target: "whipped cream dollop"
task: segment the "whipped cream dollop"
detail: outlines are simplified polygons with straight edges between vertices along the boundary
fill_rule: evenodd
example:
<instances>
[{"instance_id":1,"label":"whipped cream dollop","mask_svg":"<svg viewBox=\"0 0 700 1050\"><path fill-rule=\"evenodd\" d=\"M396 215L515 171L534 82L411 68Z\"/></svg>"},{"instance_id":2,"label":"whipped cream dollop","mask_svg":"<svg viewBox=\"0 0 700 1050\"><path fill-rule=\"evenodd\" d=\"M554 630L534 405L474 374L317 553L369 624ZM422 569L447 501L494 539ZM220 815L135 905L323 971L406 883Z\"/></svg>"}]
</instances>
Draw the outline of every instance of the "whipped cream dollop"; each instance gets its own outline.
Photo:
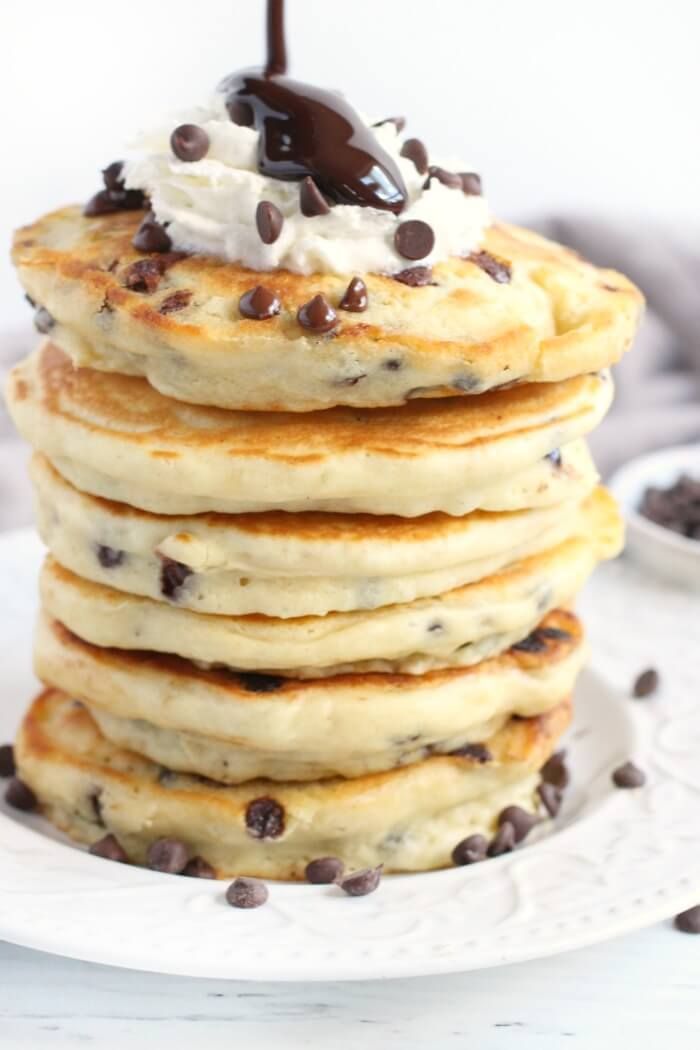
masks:
<instances>
[{"instance_id":1,"label":"whipped cream dollop","mask_svg":"<svg viewBox=\"0 0 700 1050\"><path fill-rule=\"evenodd\" d=\"M427 176L418 172L412 160L399 155L404 139L392 121L371 129L379 142L398 165L408 192L408 204L399 216L371 207L337 204L327 214L309 217L302 215L299 203L299 183L262 175L258 169L259 133L254 128L238 125L230 119L222 92L216 92L208 105L177 116L159 131L142 137L124 168L125 187L146 192L158 222L166 224L174 249L215 256L260 271L284 269L303 274L330 272L343 274L355 272L395 273L414 265L429 266L453 256L464 256L477 249L490 219L485 198L448 187L433 177L426 189ZM417 262L410 262L396 250L394 239L399 223L420 219L433 229L435 240L432 252ZM171 151L170 136L175 127L188 122L201 126L210 138L205 158L192 162L179 160ZM262 242L256 223L256 208L261 201L271 201L285 217L279 238L270 245ZM443 165L453 171L473 171L468 165Z\"/></svg>"}]
</instances>

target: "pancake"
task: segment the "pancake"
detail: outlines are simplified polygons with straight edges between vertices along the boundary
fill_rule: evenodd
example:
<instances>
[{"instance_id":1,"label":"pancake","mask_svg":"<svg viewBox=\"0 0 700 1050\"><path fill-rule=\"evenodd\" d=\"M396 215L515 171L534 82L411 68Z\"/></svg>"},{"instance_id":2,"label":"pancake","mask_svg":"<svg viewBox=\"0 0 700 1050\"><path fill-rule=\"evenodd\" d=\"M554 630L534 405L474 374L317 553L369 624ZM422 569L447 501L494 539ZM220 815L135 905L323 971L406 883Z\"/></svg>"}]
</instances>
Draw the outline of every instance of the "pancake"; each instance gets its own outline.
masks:
<instances>
[{"instance_id":1,"label":"pancake","mask_svg":"<svg viewBox=\"0 0 700 1050\"><path fill-rule=\"evenodd\" d=\"M511 716L529 717L546 712L571 693L585 655L581 623L572 613L558 610L548 615L523 645L468 669L441 670L424 675L359 674L308 680L200 669L186 660L154 653L102 648L86 643L44 614L40 619L35 645L35 670L41 680L86 703L107 738L175 770L196 773L231 784L262 776L274 780L308 780L336 776L353 777L419 761L431 752L446 753L486 739Z\"/></svg>"},{"instance_id":2,"label":"pancake","mask_svg":"<svg viewBox=\"0 0 700 1050\"><path fill-rule=\"evenodd\" d=\"M42 572L41 594L47 612L84 640L100 645L126 649L146 649L170 653L210 665L222 665L246 670L279 671L300 678L356 670L373 670L420 674L437 667L469 665L500 651L528 634L548 611L569 604L585 582L598 561L618 554L622 538L622 523L613 499L601 488L584 505L577 519L579 534L542 553L524 559L490 578L432 597L374 610L285 619L254 615L235 617L202 613L132 595L78 577L49 557Z\"/></svg>"},{"instance_id":3,"label":"pancake","mask_svg":"<svg viewBox=\"0 0 700 1050\"><path fill-rule=\"evenodd\" d=\"M330 335L310 335L297 322L297 309L320 292L337 306L353 274L304 276L283 271L260 274L207 256L155 256L150 281L134 283L132 265L149 257L135 251L130 242L143 216L138 211L87 219L76 206L51 213L17 232L12 256L27 294L55 318L54 338L79 365L146 377L159 391L181 400L233 409L304 412L339 405L366 407L400 405L410 398L480 393L506 383L558 381L613 365L631 344L642 306L642 296L626 278L612 271L597 269L569 251L530 232L503 225L488 229L481 250L510 266L511 280L505 284L493 279L472 259L453 258L434 267L430 285L416 288L386 276L362 275L368 289L369 308L361 314L339 311L339 324ZM262 282L282 300L279 315L263 322L242 318L238 306L241 295Z\"/></svg>"},{"instance_id":4,"label":"pancake","mask_svg":"<svg viewBox=\"0 0 700 1050\"><path fill-rule=\"evenodd\" d=\"M240 615L259 613L282 618L375 608L439 594L490 575L515 561L556 545L576 531L580 501L550 507L505 513L474 512L460 519L439 513L413 519L381 516L272 512L233 516L214 514L185 517L159 516L81 493L63 479L43 456L37 455L31 465L39 533L57 560L79 576L158 601L172 600L167 567L172 561L191 570L176 592L178 605L199 612Z\"/></svg>"},{"instance_id":5,"label":"pancake","mask_svg":"<svg viewBox=\"0 0 700 1050\"><path fill-rule=\"evenodd\" d=\"M486 742L494 760L484 763L470 757L436 756L404 768L358 778L295 784L257 780L242 786L225 786L196 777L169 772L135 753L118 749L102 737L88 711L59 692L46 691L34 702L21 725L15 749L20 777L33 789L47 818L80 842L91 843L109 832L116 835L132 861L143 864L149 844L161 836L182 839L191 854L204 857L222 878L240 874L274 878L302 878L306 863L319 856L338 855L350 869L383 864L386 871L418 871L447 866L455 844L471 833L493 834L499 812L512 803L533 812L537 804L538 771L548 759L571 717L568 701L534 719L512 720Z\"/></svg>"},{"instance_id":6,"label":"pancake","mask_svg":"<svg viewBox=\"0 0 700 1050\"><path fill-rule=\"evenodd\" d=\"M233 412L187 405L164 397L141 379L73 368L65 354L49 343L11 371L7 391L10 411L21 434L80 489L154 512L187 513L208 511L315 510L415 516L437 511L460 515L474 509L518 509L494 505L520 491L519 473L540 465L539 480L562 470L544 456L593 429L607 411L614 391L607 376L587 375L556 384L521 387L468 398L412 402L400 408L360 411L342 407L309 414ZM559 502L544 495L542 503ZM103 479L114 479L113 489Z\"/></svg>"}]
</instances>

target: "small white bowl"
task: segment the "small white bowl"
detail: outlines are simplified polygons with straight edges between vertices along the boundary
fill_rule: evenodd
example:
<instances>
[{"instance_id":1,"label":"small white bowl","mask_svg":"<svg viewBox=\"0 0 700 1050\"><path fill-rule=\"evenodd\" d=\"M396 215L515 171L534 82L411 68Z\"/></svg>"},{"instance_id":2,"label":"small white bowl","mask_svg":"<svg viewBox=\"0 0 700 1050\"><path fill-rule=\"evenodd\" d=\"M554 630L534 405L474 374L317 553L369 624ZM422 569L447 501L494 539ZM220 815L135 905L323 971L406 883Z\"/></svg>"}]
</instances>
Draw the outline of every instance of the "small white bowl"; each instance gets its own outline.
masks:
<instances>
[{"instance_id":1,"label":"small white bowl","mask_svg":"<svg viewBox=\"0 0 700 1050\"><path fill-rule=\"evenodd\" d=\"M700 444L664 449L632 460L614 474L608 484L621 506L627 523L626 550L640 563L665 579L687 588L700 591L700 541L684 537L645 518L639 511L645 490L651 486L667 488L673 485L683 473L700 480Z\"/></svg>"}]
</instances>

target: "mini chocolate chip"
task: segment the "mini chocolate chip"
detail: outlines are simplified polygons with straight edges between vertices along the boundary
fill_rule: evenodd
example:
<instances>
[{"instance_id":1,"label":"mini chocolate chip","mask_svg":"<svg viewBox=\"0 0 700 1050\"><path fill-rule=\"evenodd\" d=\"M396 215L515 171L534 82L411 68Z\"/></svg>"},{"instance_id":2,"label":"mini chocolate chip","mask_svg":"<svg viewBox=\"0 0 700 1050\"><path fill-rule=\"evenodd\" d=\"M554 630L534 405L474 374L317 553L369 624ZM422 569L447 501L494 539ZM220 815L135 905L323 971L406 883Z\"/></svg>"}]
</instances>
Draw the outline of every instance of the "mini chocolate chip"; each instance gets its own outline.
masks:
<instances>
[{"instance_id":1,"label":"mini chocolate chip","mask_svg":"<svg viewBox=\"0 0 700 1050\"><path fill-rule=\"evenodd\" d=\"M214 869L205 859L200 856L196 856L189 860L182 871L182 874L189 877L211 879L216 879L216 873Z\"/></svg>"},{"instance_id":2,"label":"mini chocolate chip","mask_svg":"<svg viewBox=\"0 0 700 1050\"><path fill-rule=\"evenodd\" d=\"M660 679L659 674L655 669L649 668L638 675L633 685L633 696L636 698L645 698L653 694L658 688Z\"/></svg>"},{"instance_id":3,"label":"mini chocolate chip","mask_svg":"<svg viewBox=\"0 0 700 1050\"><path fill-rule=\"evenodd\" d=\"M162 557L162 563L160 575L160 589L164 597L174 600L178 597L178 592L188 577L193 574L193 570L188 566L178 561L166 557Z\"/></svg>"},{"instance_id":4,"label":"mini chocolate chip","mask_svg":"<svg viewBox=\"0 0 700 1050\"><path fill-rule=\"evenodd\" d=\"M148 258L134 262L125 269L123 277L125 286L132 291L142 293L151 293L157 289L162 276L162 272L157 260Z\"/></svg>"},{"instance_id":5,"label":"mini chocolate chip","mask_svg":"<svg viewBox=\"0 0 700 1050\"><path fill-rule=\"evenodd\" d=\"M244 293L239 302L239 311L244 318L255 320L266 320L280 313L281 304L279 299L273 292L261 285L257 285L256 287Z\"/></svg>"},{"instance_id":6,"label":"mini chocolate chip","mask_svg":"<svg viewBox=\"0 0 700 1050\"><path fill-rule=\"evenodd\" d=\"M473 834L462 840L457 844L451 854L453 862L456 866L463 866L482 861L487 858L488 843L487 839L482 834Z\"/></svg>"},{"instance_id":7,"label":"mini chocolate chip","mask_svg":"<svg viewBox=\"0 0 700 1050\"><path fill-rule=\"evenodd\" d=\"M473 195L477 196L482 195L482 182L481 178L477 173L460 173L460 177L462 185L463 192L468 195Z\"/></svg>"},{"instance_id":8,"label":"mini chocolate chip","mask_svg":"<svg viewBox=\"0 0 700 1050\"><path fill-rule=\"evenodd\" d=\"M178 874L183 872L188 862L188 851L186 846L178 839L164 837L156 840L149 846L147 853L147 865L152 869L163 873Z\"/></svg>"},{"instance_id":9,"label":"mini chocolate chip","mask_svg":"<svg viewBox=\"0 0 700 1050\"><path fill-rule=\"evenodd\" d=\"M439 621L435 621L428 625L427 629L428 633L440 634L444 633L445 629L444 624Z\"/></svg>"},{"instance_id":10,"label":"mini chocolate chip","mask_svg":"<svg viewBox=\"0 0 700 1050\"><path fill-rule=\"evenodd\" d=\"M565 762L566 753L564 749L552 754L539 773L543 781L563 790L568 786L570 778L568 769Z\"/></svg>"},{"instance_id":11,"label":"mini chocolate chip","mask_svg":"<svg viewBox=\"0 0 700 1050\"><path fill-rule=\"evenodd\" d=\"M36 796L30 787L22 780L16 776L12 776L8 783L5 792L5 802L14 808L23 811L31 811L35 809L37 805L37 800Z\"/></svg>"},{"instance_id":12,"label":"mini chocolate chip","mask_svg":"<svg viewBox=\"0 0 700 1050\"><path fill-rule=\"evenodd\" d=\"M189 290L185 289L179 289L168 295L159 305L158 310L161 315L165 315L182 310L188 306L191 301L193 293Z\"/></svg>"},{"instance_id":13,"label":"mini chocolate chip","mask_svg":"<svg viewBox=\"0 0 700 1050\"><path fill-rule=\"evenodd\" d=\"M491 752L483 743L472 743L449 752L450 756L467 758L471 759L481 764L487 763L494 758Z\"/></svg>"},{"instance_id":14,"label":"mini chocolate chip","mask_svg":"<svg viewBox=\"0 0 700 1050\"><path fill-rule=\"evenodd\" d=\"M310 176L306 176L301 180L299 193L300 209L303 215L307 217L314 217L328 214L330 211L330 206L314 181Z\"/></svg>"},{"instance_id":15,"label":"mini chocolate chip","mask_svg":"<svg viewBox=\"0 0 700 1050\"><path fill-rule=\"evenodd\" d=\"M305 329L316 332L327 332L333 329L338 323L338 315L322 294L318 294L311 300L300 307L297 314L298 323Z\"/></svg>"},{"instance_id":16,"label":"mini chocolate chip","mask_svg":"<svg viewBox=\"0 0 700 1050\"><path fill-rule=\"evenodd\" d=\"M363 312L367 309L368 303L368 293L366 285L360 277L355 276L350 282L339 304L339 308L351 312Z\"/></svg>"},{"instance_id":17,"label":"mini chocolate chip","mask_svg":"<svg viewBox=\"0 0 700 1050\"><path fill-rule=\"evenodd\" d=\"M164 767L158 772L158 783L163 786L170 786L178 780L178 773Z\"/></svg>"},{"instance_id":18,"label":"mini chocolate chip","mask_svg":"<svg viewBox=\"0 0 700 1050\"><path fill-rule=\"evenodd\" d=\"M123 863L128 863L128 857L126 853L116 837L112 834L108 834L91 845L88 852L93 855L116 862Z\"/></svg>"},{"instance_id":19,"label":"mini chocolate chip","mask_svg":"<svg viewBox=\"0 0 700 1050\"><path fill-rule=\"evenodd\" d=\"M637 767L632 762L628 761L619 767L613 772L612 777L613 782L618 788L627 789L639 788L645 784L646 778L644 772Z\"/></svg>"},{"instance_id":20,"label":"mini chocolate chip","mask_svg":"<svg viewBox=\"0 0 700 1050\"><path fill-rule=\"evenodd\" d=\"M312 861L306 866L305 873L306 880L310 883L315 884L329 884L335 882L340 879L344 871L344 864L339 858L333 857L323 857Z\"/></svg>"},{"instance_id":21,"label":"mini chocolate chip","mask_svg":"<svg viewBox=\"0 0 700 1050\"><path fill-rule=\"evenodd\" d=\"M35 300L27 293L25 293L24 296L25 301L29 304L32 309L35 309L37 305Z\"/></svg>"},{"instance_id":22,"label":"mini chocolate chip","mask_svg":"<svg viewBox=\"0 0 700 1050\"><path fill-rule=\"evenodd\" d=\"M409 138L404 143L400 151L400 155L412 161L419 174L427 174L429 165L428 153L426 148L422 141L416 138Z\"/></svg>"},{"instance_id":23,"label":"mini chocolate chip","mask_svg":"<svg viewBox=\"0 0 700 1050\"><path fill-rule=\"evenodd\" d=\"M563 799L563 793L562 788L553 783L542 780L544 781L538 785L537 792L548 815L552 818L556 817L561 807Z\"/></svg>"},{"instance_id":24,"label":"mini chocolate chip","mask_svg":"<svg viewBox=\"0 0 700 1050\"><path fill-rule=\"evenodd\" d=\"M402 256L410 260L418 260L427 257L434 248L435 236L432 227L422 220L408 220L399 224L395 232L394 241L397 252Z\"/></svg>"},{"instance_id":25,"label":"mini chocolate chip","mask_svg":"<svg viewBox=\"0 0 700 1050\"><path fill-rule=\"evenodd\" d=\"M247 909L261 907L268 899L269 893L265 884L257 879L245 877L237 877L227 889L225 895L227 902L233 907Z\"/></svg>"},{"instance_id":26,"label":"mini chocolate chip","mask_svg":"<svg viewBox=\"0 0 700 1050\"><path fill-rule=\"evenodd\" d=\"M197 162L207 155L210 144L209 134L197 124L181 124L173 130L170 139L171 150L177 158L185 162Z\"/></svg>"},{"instance_id":27,"label":"mini chocolate chip","mask_svg":"<svg viewBox=\"0 0 700 1050\"><path fill-rule=\"evenodd\" d=\"M106 189L112 191L124 189L123 170L123 161L116 161L111 163L102 170L102 176L104 185Z\"/></svg>"},{"instance_id":28,"label":"mini chocolate chip","mask_svg":"<svg viewBox=\"0 0 700 1050\"><path fill-rule=\"evenodd\" d=\"M544 626L537 629L537 632L540 637L545 639L558 641L569 640L571 636L570 632L564 630L559 628L549 627Z\"/></svg>"},{"instance_id":29,"label":"mini chocolate chip","mask_svg":"<svg viewBox=\"0 0 700 1050\"><path fill-rule=\"evenodd\" d=\"M145 206L146 200L144 194L139 190L111 189L104 189L96 193L86 204L83 209L83 214L88 217L94 217L129 210L140 210Z\"/></svg>"},{"instance_id":30,"label":"mini chocolate chip","mask_svg":"<svg viewBox=\"0 0 700 1050\"><path fill-rule=\"evenodd\" d=\"M226 107L232 122L240 126L248 127L252 127L254 123L254 113L250 104L237 98L229 98L226 103Z\"/></svg>"},{"instance_id":31,"label":"mini chocolate chip","mask_svg":"<svg viewBox=\"0 0 700 1050\"><path fill-rule=\"evenodd\" d=\"M510 282L512 270L509 264L496 258L488 252L483 251L469 253L471 254L466 258L481 269L496 282L504 284Z\"/></svg>"},{"instance_id":32,"label":"mini chocolate chip","mask_svg":"<svg viewBox=\"0 0 700 1050\"><path fill-rule=\"evenodd\" d=\"M511 824L513 828L516 843L523 841L532 829L538 822L538 818L521 807L515 805L511 805L504 808L499 815L498 821L499 828L505 823Z\"/></svg>"},{"instance_id":33,"label":"mini chocolate chip","mask_svg":"<svg viewBox=\"0 0 700 1050\"><path fill-rule=\"evenodd\" d=\"M48 334L55 325L55 320L46 308L39 306L36 310L34 316L34 325L37 331L42 334Z\"/></svg>"},{"instance_id":34,"label":"mini chocolate chip","mask_svg":"<svg viewBox=\"0 0 700 1050\"><path fill-rule=\"evenodd\" d=\"M402 367L402 361L397 358L390 358L382 361L382 368L389 371L399 371Z\"/></svg>"},{"instance_id":35,"label":"mini chocolate chip","mask_svg":"<svg viewBox=\"0 0 700 1050\"><path fill-rule=\"evenodd\" d=\"M696 905L678 914L674 920L674 925L678 931L690 934L700 934L700 905Z\"/></svg>"},{"instance_id":36,"label":"mini chocolate chip","mask_svg":"<svg viewBox=\"0 0 700 1050\"><path fill-rule=\"evenodd\" d=\"M286 680L282 677L255 672L239 672L236 676L242 688L249 692L256 693L268 693L273 692L281 688Z\"/></svg>"},{"instance_id":37,"label":"mini chocolate chip","mask_svg":"<svg viewBox=\"0 0 700 1050\"><path fill-rule=\"evenodd\" d=\"M97 545L96 552L99 563L103 568L108 569L114 568L119 566L124 562L126 555L124 551L116 549L106 545Z\"/></svg>"},{"instance_id":38,"label":"mini chocolate chip","mask_svg":"<svg viewBox=\"0 0 700 1050\"><path fill-rule=\"evenodd\" d=\"M410 287L422 287L434 284L433 279L432 267L423 266L417 266L408 268L391 275L393 279Z\"/></svg>"},{"instance_id":39,"label":"mini chocolate chip","mask_svg":"<svg viewBox=\"0 0 700 1050\"><path fill-rule=\"evenodd\" d=\"M402 116L396 116L392 117L386 118L372 125L374 127L380 127L386 124L390 123L394 124L398 133L401 133L404 129L406 125L406 118Z\"/></svg>"},{"instance_id":40,"label":"mini chocolate chip","mask_svg":"<svg viewBox=\"0 0 700 1050\"><path fill-rule=\"evenodd\" d=\"M424 184L425 189L429 188L433 179L449 188L458 189L462 189L463 183L460 175L449 171L437 165L430 165L428 178Z\"/></svg>"},{"instance_id":41,"label":"mini chocolate chip","mask_svg":"<svg viewBox=\"0 0 700 1050\"><path fill-rule=\"evenodd\" d=\"M560 449L555 449L549 453L544 457L548 460L557 468L560 468L562 464L562 457Z\"/></svg>"},{"instance_id":42,"label":"mini chocolate chip","mask_svg":"<svg viewBox=\"0 0 700 1050\"><path fill-rule=\"evenodd\" d=\"M354 386L363 379L367 377L367 373L361 373L355 376L348 377L338 380L337 385L342 386L349 387Z\"/></svg>"},{"instance_id":43,"label":"mini chocolate chip","mask_svg":"<svg viewBox=\"0 0 700 1050\"><path fill-rule=\"evenodd\" d=\"M16 766L14 756L14 749L12 744L5 744L0 746L0 778L7 778L12 777L16 771Z\"/></svg>"},{"instance_id":44,"label":"mini chocolate chip","mask_svg":"<svg viewBox=\"0 0 700 1050\"><path fill-rule=\"evenodd\" d=\"M515 829L511 823L505 821L500 825L496 834L489 844L487 851L487 855L492 858L506 853L512 851L516 843Z\"/></svg>"},{"instance_id":45,"label":"mini chocolate chip","mask_svg":"<svg viewBox=\"0 0 700 1050\"><path fill-rule=\"evenodd\" d=\"M250 802L246 809L245 819L247 830L252 837L263 839L278 838L283 834L285 825L284 809L277 801L268 797L261 797Z\"/></svg>"},{"instance_id":46,"label":"mini chocolate chip","mask_svg":"<svg viewBox=\"0 0 700 1050\"><path fill-rule=\"evenodd\" d=\"M103 817L103 813L101 799L101 789L97 789L88 796L88 800L94 814L96 821L100 826L104 827L105 825Z\"/></svg>"},{"instance_id":47,"label":"mini chocolate chip","mask_svg":"<svg viewBox=\"0 0 700 1050\"><path fill-rule=\"evenodd\" d=\"M147 212L132 240L133 246L138 250L144 252L164 253L170 251L172 247L172 241L166 230L165 226L158 222L152 212Z\"/></svg>"},{"instance_id":48,"label":"mini chocolate chip","mask_svg":"<svg viewBox=\"0 0 700 1050\"><path fill-rule=\"evenodd\" d=\"M339 885L346 894L354 897L366 895L376 890L380 883L382 872L382 864L377 867L365 869L350 873L339 881Z\"/></svg>"},{"instance_id":49,"label":"mini chocolate chip","mask_svg":"<svg viewBox=\"0 0 700 1050\"><path fill-rule=\"evenodd\" d=\"M536 629L529 635L525 638L511 646L512 650L526 652L540 652L546 649L546 644L541 635L540 631Z\"/></svg>"},{"instance_id":50,"label":"mini chocolate chip","mask_svg":"<svg viewBox=\"0 0 700 1050\"><path fill-rule=\"evenodd\" d=\"M282 230L284 220L281 212L278 207L271 202L267 201L262 201L257 205L256 214L256 224L259 235L264 244L269 245L275 242L279 237Z\"/></svg>"}]
</instances>

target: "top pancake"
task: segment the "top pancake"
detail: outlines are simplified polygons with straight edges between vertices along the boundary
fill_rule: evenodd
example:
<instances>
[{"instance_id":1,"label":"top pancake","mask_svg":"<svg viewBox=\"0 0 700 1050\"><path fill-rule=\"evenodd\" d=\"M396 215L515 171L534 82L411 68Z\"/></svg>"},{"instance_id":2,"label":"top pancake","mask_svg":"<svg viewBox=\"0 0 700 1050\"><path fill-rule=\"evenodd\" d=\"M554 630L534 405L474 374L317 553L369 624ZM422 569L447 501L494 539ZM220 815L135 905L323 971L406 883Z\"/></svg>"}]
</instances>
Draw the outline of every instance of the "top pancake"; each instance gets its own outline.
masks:
<instances>
[{"instance_id":1,"label":"top pancake","mask_svg":"<svg viewBox=\"0 0 700 1050\"><path fill-rule=\"evenodd\" d=\"M499 385L526 382L553 382L609 366L618 360L631 343L642 305L641 293L620 274L592 266L569 251L527 231L500 225L489 228L481 249L510 267L511 281L499 284L472 260L455 258L434 267L430 286L411 287L388 276L364 275L370 303L365 313L338 312L339 324L331 334L314 335L299 327L297 308L321 292L336 308L352 274L304 276L283 271L257 273L207 256L143 256L130 243L143 214L134 211L87 219L76 206L48 214L16 234L13 257L26 293L57 320L51 336L81 365L146 377L158 390L184 401L236 409L301 412L341 405L369 407L399 405L412 398L481 393ZM261 282L281 299L280 315L264 321L243 319L238 306L241 295ZM146 291L129 287L130 265L152 257L163 272L155 274Z\"/></svg>"},{"instance_id":2,"label":"top pancake","mask_svg":"<svg viewBox=\"0 0 700 1050\"><path fill-rule=\"evenodd\" d=\"M547 504L566 498L560 486L555 498L546 498L548 476L561 471L560 463L542 460L548 453L592 430L603 417L612 399L612 384L606 376L586 375L557 384L530 385L488 393L476 399L455 398L411 402L398 408L361 411L340 407L310 414L240 412L186 405L161 395L142 379L74 368L64 353L49 343L12 371L7 388L8 404L19 431L79 489L158 513L239 512L274 509L361 512L412 517L438 510L459 515L474 509L509 509L541 503L536 496L515 504L502 494L494 506L494 487L518 489L521 474L542 463L545 469L535 488L543 484Z\"/></svg>"}]
</instances>

